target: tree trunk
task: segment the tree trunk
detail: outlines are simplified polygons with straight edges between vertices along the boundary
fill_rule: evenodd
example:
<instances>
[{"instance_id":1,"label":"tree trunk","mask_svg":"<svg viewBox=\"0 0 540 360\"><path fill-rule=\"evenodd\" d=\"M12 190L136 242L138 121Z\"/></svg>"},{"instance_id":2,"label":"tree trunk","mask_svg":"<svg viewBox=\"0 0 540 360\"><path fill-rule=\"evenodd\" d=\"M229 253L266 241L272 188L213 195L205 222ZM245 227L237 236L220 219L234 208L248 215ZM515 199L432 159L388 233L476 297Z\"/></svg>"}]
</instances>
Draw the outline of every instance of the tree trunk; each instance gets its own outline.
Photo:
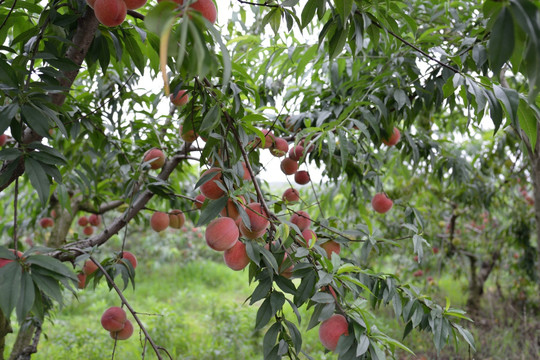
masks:
<instances>
[{"instance_id":1,"label":"tree trunk","mask_svg":"<svg viewBox=\"0 0 540 360\"><path fill-rule=\"evenodd\" d=\"M470 313L477 313L480 309L480 303L484 290L484 285L487 280L500 256L500 251L498 250L492 252L489 260L480 262L480 268L478 269L477 265L478 259L473 255L468 255L470 262L470 270L469 293L466 306Z\"/></svg>"},{"instance_id":2,"label":"tree trunk","mask_svg":"<svg viewBox=\"0 0 540 360\"><path fill-rule=\"evenodd\" d=\"M55 224L51 232L48 242L47 246L54 248L58 248L65 244L67 235L72 224L73 220L77 213L79 204L79 200L75 199L71 199L71 215L67 209L62 209L59 205L55 208L58 215L55 221Z\"/></svg>"},{"instance_id":3,"label":"tree trunk","mask_svg":"<svg viewBox=\"0 0 540 360\"><path fill-rule=\"evenodd\" d=\"M9 319L6 318L1 310L0 311L0 360L4 360L5 344L5 338L8 334L13 332L12 328L11 327Z\"/></svg>"},{"instance_id":4,"label":"tree trunk","mask_svg":"<svg viewBox=\"0 0 540 360\"><path fill-rule=\"evenodd\" d=\"M34 324L30 322L22 325L18 332L17 337L13 346L9 360L17 360L20 354L22 354L26 347L30 345L32 341L35 329Z\"/></svg>"}]
</instances>

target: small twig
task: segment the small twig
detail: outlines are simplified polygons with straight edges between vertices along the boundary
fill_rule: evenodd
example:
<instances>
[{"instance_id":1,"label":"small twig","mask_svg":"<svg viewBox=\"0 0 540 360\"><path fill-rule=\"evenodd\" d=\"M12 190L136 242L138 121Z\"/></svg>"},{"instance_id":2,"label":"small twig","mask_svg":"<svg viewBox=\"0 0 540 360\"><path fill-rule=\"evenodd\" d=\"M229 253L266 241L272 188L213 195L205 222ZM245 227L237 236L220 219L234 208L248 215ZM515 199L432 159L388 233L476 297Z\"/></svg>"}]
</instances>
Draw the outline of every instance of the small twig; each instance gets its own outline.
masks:
<instances>
[{"instance_id":1,"label":"small twig","mask_svg":"<svg viewBox=\"0 0 540 360\"><path fill-rule=\"evenodd\" d=\"M114 281L106 271L99 261L95 260L91 255L90 260L100 269L105 277L109 283L115 290L120 298L122 302L127 308L130 312L142 331L154 350L159 360L162 360L161 354L159 352L159 347L155 344L153 340L148 333L146 329L134 310L128 302L123 293L118 287ZM114 357L114 351L113 354Z\"/></svg>"},{"instance_id":2,"label":"small twig","mask_svg":"<svg viewBox=\"0 0 540 360\"><path fill-rule=\"evenodd\" d=\"M280 7L279 5L275 4L269 4L267 0L263 3L257 3L243 0L239 0L237 1L243 4L257 6L265 7L276 8Z\"/></svg>"},{"instance_id":3,"label":"small twig","mask_svg":"<svg viewBox=\"0 0 540 360\"><path fill-rule=\"evenodd\" d=\"M2 24L1 26L0 24L0 31L4 27L6 23L14 9L16 5L18 0L15 0L7 15L4 20ZM2 2L3 4L3 1Z\"/></svg>"},{"instance_id":4,"label":"small twig","mask_svg":"<svg viewBox=\"0 0 540 360\"><path fill-rule=\"evenodd\" d=\"M17 219L18 213L17 209L18 205L19 180L18 176L15 180L15 186L14 203L14 207L13 228L13 247L15 252L15 256L18 258L18 252L17 231Z\"/></svg>"},{"instance_id":5,"label":"small twig","mask_svg":"<svg viewBox=\"0 0 540 360\"><path fill-rule=\"evenodd\" d=\"M145 20L145 16L142 14L133 10L127 10L127 14L133 17L134 18L142 20Z\"/></svg>"}]
</instances>

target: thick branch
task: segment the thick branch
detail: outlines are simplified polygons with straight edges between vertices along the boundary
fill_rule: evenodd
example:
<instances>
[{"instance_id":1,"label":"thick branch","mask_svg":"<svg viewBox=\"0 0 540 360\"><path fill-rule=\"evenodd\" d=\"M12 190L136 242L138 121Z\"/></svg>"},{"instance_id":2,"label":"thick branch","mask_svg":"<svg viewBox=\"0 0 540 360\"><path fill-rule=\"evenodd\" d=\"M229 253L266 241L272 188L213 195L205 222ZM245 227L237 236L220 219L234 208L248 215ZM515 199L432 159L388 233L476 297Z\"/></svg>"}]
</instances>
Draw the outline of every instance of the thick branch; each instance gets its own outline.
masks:
<instances>
[{"instance_id":1,"label":"thick branch","mask_svg":"<svg viewBox=\"0 0 540 360\"><path fill-rule=\"evenodd\" d=\"M90 247L102 245L109 239L127 225L127 223L140 212L154 195L150 190L146 190L135 196L135 200L131 206L121 215L114 220L112 222L103 232L87 239L68 244L64 248L65 252L57 252L53 254L53 256L63 261L71 260L73 257L79 253L78 249L82 249ZM167 180L180 161L185 159L185 155L180 152L169 160L168 160L158 177L160 180Z\"/></svg>"}]
</instances>

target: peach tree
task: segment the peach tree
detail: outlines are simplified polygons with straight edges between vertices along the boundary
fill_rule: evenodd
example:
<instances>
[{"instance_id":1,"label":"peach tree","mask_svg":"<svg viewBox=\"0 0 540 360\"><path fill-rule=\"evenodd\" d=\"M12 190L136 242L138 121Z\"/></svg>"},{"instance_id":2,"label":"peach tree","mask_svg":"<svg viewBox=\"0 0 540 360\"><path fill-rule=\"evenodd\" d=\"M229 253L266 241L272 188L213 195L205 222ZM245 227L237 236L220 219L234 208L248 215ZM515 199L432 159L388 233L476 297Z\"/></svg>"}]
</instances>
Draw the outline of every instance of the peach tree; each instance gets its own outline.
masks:
<instances>
[{"instance_id":1,"label":"peach tree","mask_svg":"<svg viewBox=\"0 0 540 360\"><path fill-rule=\"evenodd\" d=\"M525 0L473 2L310 0L212 2L200 0L144 2L116 0L5 0L0 3L0 122L1 144L0 196L5 203L0 254L0 359L14 311L21 326L11 358L28 358L36 351L44 320L63 300L64 292L104 281L119 294L119 302L133 315L135 332L140 330L159 359L170 357L145 328L115 279L122 279L124 287L135 280L136 260L129 252L128 228L149 218L155 231L180 224L186 215L199 226L207 226L206 241L214 250L225 251L225 262L236 271L246 267L255 288L248 301L258 307L254 329L264 329L263 358L305 358L298 323L305 321L310 329L318 325L322 344L343 359L382 359L405 346L373 325L371 307L390 306L404 325L404 336L415 329L431 333L437 351L452 339L474 348L472 336L461 322L468 319L464 311L437 303L395 274L377 272L367 263L387 248L397 253L405 240L420 259L432 241L423 231L435 220L404 197L395 196L398 182L384 174L390 168L437 170L445 181L459 177L459 167L448 166L450 156L436 147L446 139L432 136L437 131L446 134L468 133L488 117L495 131L512 131L532 164L535 207L540 207L537 135L540 35L538 4ZM282 173L271 175L307 186L299 193L292 184L288 194L276 194L259 174L265 168L265 151L279 160ZM131 332L123 312L115 309L113 318L102 320L116 342ZM395 237L384 236L381 220L391 216ZM343 211L329 211L341 192L348 198ZM311 310L310 319L300 319L300 306ZM326 179L315 185L310 178L319 171ZM98 249L110 255L101 262L95 258ZM108 247L114 237L121 240L121 248ZM284 307L292 308L295 318L287 318Z\"/></svg>"}]
</instances>

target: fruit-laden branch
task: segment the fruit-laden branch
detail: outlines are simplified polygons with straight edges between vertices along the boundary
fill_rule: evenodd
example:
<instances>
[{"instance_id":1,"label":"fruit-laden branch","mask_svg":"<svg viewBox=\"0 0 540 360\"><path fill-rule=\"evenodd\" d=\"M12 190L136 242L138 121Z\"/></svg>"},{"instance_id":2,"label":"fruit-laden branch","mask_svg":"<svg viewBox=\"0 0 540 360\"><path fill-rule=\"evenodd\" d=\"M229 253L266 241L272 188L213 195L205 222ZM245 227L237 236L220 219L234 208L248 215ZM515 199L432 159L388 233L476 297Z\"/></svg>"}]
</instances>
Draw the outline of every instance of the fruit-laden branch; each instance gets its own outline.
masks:
<instances>
[{"instance_id":1,"label":"fruit-laden branch","mask_svg":"<svg viewBox=\"0 0 540 360\"><path fill-rule=\"evenodd\" d=\"M120 298L122 302L128 309L143 332L146 338L154 350L158 359L162 360L161 354L159 352L159 348L150 336L144 325L140 320L135 311L131 306L121 291L116 284L113 279L102 266L99 261L95 260L94 258L90 256L90 260L98 267L105 277L110 285L114 288Z\"/></svg>"},{"instance_id":2,"label":"fruit-laden branch","mask_svg":"<svg viewBox=\"0 0 540 360\"><path fill-rule=\"evenodd\" d=\"M144 190L141 194L137 195L135 200L131 206L121 215L116 218L104 231L97 235L89 238L65 245L62 252L59 251L51 254L56 258L62 261L67 261L71 260L80 253L80 249L102 245L109 239L127 225L130 220L137 215L137 213L143 209L151 198L155 195L149 190ZM157 176L161 180L167 180L179 163L181 161L187 158L182 148L179 152L166 162L161 173Z\"/></svg>"},{"instance_id":3,"label":"fruit-laden branch","mask_svg":"<svg viewBox=\"0 0 540 360\"><path fill-rule=\"evenodd\" d=\"M74 62L77 66L77 70L67 71L63 72L64 76L60 81L60 85L64 87L69 91L78 73L84 59L92 42L99 23L94 14L92 8L86 7L86 11L83 16L79 18L77 28L74 36L72 40L73 45L69 47L64 57ZM20 176L24 173L24 162L20 160L19 164L9 179L4 184L0 186L0 191L4 190ZM37 141L41 141L42 137L31 129L26 128L22 137L22 144L28 144ZM51 95L52 103L60 107L64 103L67 96L67 91ZM9 164L7 161L0 172L0 176L3 176Z\"/></svg>"}]
</instances>

